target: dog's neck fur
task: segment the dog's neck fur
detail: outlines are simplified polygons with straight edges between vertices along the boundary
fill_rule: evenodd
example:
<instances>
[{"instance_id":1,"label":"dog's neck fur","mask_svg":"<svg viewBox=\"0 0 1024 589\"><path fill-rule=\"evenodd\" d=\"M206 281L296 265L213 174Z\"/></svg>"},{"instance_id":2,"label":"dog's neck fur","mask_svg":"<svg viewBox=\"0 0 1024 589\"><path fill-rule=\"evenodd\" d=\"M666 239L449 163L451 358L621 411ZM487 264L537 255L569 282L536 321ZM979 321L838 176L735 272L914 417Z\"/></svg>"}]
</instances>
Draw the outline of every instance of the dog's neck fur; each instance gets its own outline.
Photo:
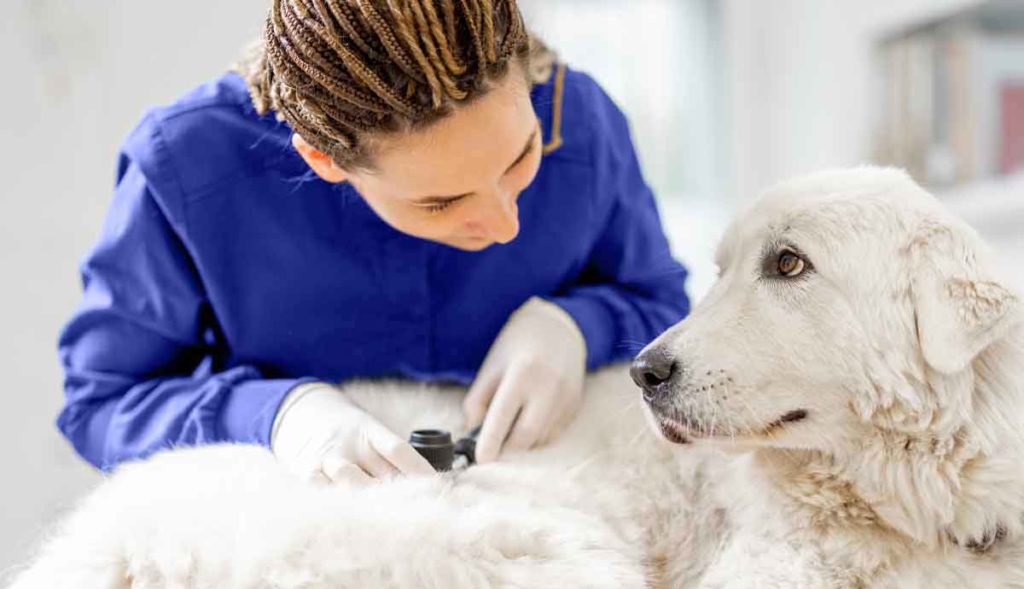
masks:
<instances>
[{"instance_id":1,"label":"dog's neck fur","mask_svg":"<svg viewBox=\"0 0 1024 589\"><path fill-rule=\"evenodd\" d=\"M1024 461L1024 328L1018 327L1008 336L986 349L962 375L929 375L929 388L938 389L962 388L968 407L944 407L946 412L958 413L958 417L936 414L930 419L946 424L945 434L925 436L873 427L866 441L846 455L776 449L757 450L756 461L786 500L794 507L799 524L829 535L847 537L845 543L864 546L886 545L884 552L891 553L894 546L901 552L941 549L985 551L998 541L1014 541L1024 533L1024 471L1019 467ZM884 560L873 563L872 568L886 566ZM953 391L937 390L943 396Z\"/></svg>"}]
</instances>

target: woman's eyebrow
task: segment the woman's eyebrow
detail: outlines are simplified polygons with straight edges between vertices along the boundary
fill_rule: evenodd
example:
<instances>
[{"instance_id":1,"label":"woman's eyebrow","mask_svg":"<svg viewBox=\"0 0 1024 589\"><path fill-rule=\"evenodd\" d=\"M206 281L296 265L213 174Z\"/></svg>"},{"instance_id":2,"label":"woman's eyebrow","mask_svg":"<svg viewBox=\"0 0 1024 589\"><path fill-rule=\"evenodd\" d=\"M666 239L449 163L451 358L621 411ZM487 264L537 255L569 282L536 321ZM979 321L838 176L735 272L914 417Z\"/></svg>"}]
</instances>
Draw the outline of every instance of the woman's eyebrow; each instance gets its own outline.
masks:
<instances>
[{"instance_id":1,"label":"woman's eyebrow","mask_svg":"<svg viewBox=\"0 0 1024 589\"><path fill-rule=\"evenodd\" d=\"M472 192L453 196L432 196L414 200L412 204L419 205L434 205L447 203L471 196ZM522 152L510 166L506 169L505 173L509 172L524 160L530 153L540 130L538 125L531 134Z\"/></svg>"}]
</instances>

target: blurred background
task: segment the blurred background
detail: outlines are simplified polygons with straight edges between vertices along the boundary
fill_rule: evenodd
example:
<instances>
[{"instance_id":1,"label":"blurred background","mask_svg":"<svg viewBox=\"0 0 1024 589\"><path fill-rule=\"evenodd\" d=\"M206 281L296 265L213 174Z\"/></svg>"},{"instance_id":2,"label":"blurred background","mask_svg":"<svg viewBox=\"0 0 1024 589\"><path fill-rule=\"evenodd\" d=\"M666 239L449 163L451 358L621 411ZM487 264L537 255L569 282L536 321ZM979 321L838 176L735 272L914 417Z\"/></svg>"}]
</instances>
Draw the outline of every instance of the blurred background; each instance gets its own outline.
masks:
<instances>
[{"instance_id":1,"label":"blurred background","mask_svg":"<svg viewBox=\"0 0 1024 589\"><path fill-rule=\"evenodd\" d=\"M734 209L774 181L822 168L873 162L904 166L988 237L1023 287L1024 265L1024 1L1018 0L586 0L520 0L529 22L572 66L592 72L629 115L646 174L656 193L676 253L694 270L689 291L698 300L713 280L712 248ZM116 148L147 106L167 102L198 83L223 71L258 32L265 8L264 0L0 0L0 56L5 76L2 93L0 256L3 296L0 306L0 361L4 403L0 412L0 570L24 559L48 523L99 478L68 447L52 425L63 395L55 350L56 333L80 297L77 264L96 236L111 193Z\"/></svg>"}]
</instances>

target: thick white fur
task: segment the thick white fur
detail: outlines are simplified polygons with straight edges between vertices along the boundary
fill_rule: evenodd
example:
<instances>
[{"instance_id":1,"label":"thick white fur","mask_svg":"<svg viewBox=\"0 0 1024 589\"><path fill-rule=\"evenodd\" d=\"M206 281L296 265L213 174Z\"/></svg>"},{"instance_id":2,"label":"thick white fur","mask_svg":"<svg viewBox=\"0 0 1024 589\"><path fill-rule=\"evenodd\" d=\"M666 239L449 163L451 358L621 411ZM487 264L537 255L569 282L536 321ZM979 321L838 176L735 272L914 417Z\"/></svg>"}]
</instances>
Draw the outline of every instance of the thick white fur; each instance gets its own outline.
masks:
<instances>
[{"instance_id":1,"label":"thick white fur","mask_svg":"<svg viewBox=\"0 0 1024 589\"><path fill-rule=\"evenodd\" d=\"M692 467L678 461L671 448L645 426L638 392L621 365L588 378L588 398L580 416L558 442L544 449L444 477L397 479L360 491L302 484L279 467L268 452L253 447L225 446L167 452L142 463L125 466L86 499L56 531L36 562L13 584L12 589L194 588L199 589L398 587L406 588L555 587L627 588L648 586L649 575L666 574L668 558L678 548L700 554L697 536L714 537L721 518L672 527L674 521L691 519L689 494L701 484ZM397 432L439 427L460 430L462 391L410 384L366 383L345 388L357 402Z\"/></svg>"},{"instance_id":2,"label":"thick white fur","mask_svg":"<svg viewBox=\"0 0 1024 589\"><path fill-rule=\"evenodd\" d=\"M590 377L583 413L559 441L547 448L442 478L396 480L360 491L303 485L286 475L266 452L254 448L220 447L172 452L122 469L87 498L55 532L36 561L15 579L12 589L216 588L487 587L863 588L1024 587L1024 343L1015 294L1001 286L977 237L900 172L867 168L818 174L779 186L738 217L720 247L721 280L691 316L652 344L679 359L681 374L666 405L646 412L621 366ZM410 385L349 385L358 402L399 433L426 426L459 429L461 392ZM767 280L760 274L779 243L799 248L813 264L813 271L796 281ZM645 418L697 441L673 448L643 424ZM776 427L779 417L799 408L808 412L804 420Z\"/></svg>"}]
</instances>

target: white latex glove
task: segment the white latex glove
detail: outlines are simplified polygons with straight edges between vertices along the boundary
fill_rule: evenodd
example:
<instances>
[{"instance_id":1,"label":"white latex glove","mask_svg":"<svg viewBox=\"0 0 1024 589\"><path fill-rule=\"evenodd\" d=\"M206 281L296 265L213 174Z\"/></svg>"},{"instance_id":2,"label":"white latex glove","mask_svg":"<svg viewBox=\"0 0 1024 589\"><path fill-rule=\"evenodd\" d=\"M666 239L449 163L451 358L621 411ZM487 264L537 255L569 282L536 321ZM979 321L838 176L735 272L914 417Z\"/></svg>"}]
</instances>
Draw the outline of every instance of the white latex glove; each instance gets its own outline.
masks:
<instances>
[{"instance_id":1,"label":"white latex glove","mask_svg":"<svg viewBox=\"0 0 1024 589\"><path fill-rule=\"evenodd\" d=\"M339 388L323 383L309 383L297 387L288 394L278 410L271 436L271 449L278 459L299 476L312 480L353 485L364 485L374 480L401 474L435 474L433 467L410 445L349 400Z\"/></svg>"},{"instance_id":2,"label":"white latex glove","mask_svg":"<svg viewBox=\"0 0 1024 589\"><path fill-rule=\"evenodd\" d=\"M464 401L463 407L469 428L484 423L476 447L476 460L482 463L496 460L503 451L526 450L550 441L575 417L581 403L586 366L586 343L576 323L561 307L540 298L532 298L511 315L492 346Z\"/></svg>"}]
</instances>

